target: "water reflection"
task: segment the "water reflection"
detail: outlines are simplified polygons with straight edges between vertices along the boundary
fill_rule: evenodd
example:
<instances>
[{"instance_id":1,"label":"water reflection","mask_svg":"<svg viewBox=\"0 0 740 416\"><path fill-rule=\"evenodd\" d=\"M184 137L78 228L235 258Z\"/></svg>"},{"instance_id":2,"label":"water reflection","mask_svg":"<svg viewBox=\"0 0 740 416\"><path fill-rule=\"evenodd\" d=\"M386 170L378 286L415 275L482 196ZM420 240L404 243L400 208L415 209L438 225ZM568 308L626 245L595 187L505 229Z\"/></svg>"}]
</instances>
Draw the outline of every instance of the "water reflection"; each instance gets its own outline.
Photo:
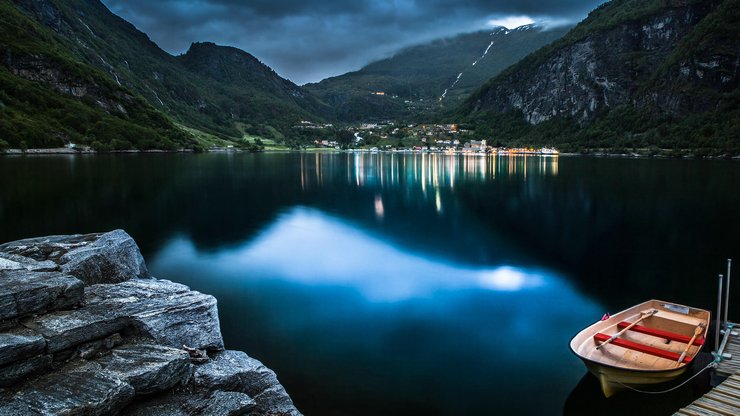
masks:
<instances>
[{"instance_id":1,"label":"water reflection","mask_svg":"<svg viewBox=\"0 0 740 416\"><path fill-rule=\"evenodd\" d=\"M274 223L253 240L215 252L199 252L188 238L173 239L151 260L151 269L161 276L178 276L177 280L216 294L224 320L224 333L232 348L244 348L276 368L305 414L407 414L411 411L429 414L484 414L494 407L505 413L545 413L562 408L566 395L584 373L582 368L566 349L568 337L585 323L603 314L603 308L576 292L562 277L545 268L504 264L481 266L461 264L396 247L346 221L312 209L298 208L283 212ZM540 393L538 404L520 400L534 390ZM342 398L325 396L333 387L342 391Z\"/></svg>"},{"instance_id":2,"label":"water reflection","mask_svg":"<svg viewBox=\"0 0 740 416\"><path fill-rule=\"evenodd\" d=\"M729 257L738 258L740 192L729 192L740 180L740 164L716 161L595 159L591 158L489 157L410 154L285 154L118 155L0 158L0 242L34 236L125 229L137 240L155 276L179 281L217 297L227 346L250 352L274 368L307 415L360 414L480 414L557 413L585 370L567 348L568 338L589 321L653 297L711 309L716 295L711 287ZM569 409L578 408L582 395L571 395ZM740 292L740 285L732 285L733 296Z\"/></svg>"},{"instance_id":3,"label":"water reflection","mask_svg":"<svg viewBox=\"0 0 740 416\"><path fill-rule=\"evenodd\" d=\"M466 266L407 252L340 220L310 209L298 208L283 215L257 238L244 245L212 254L201 255L186 239L175 239L156 260L156 266L162 265L160 257L181 262L195 259L220 271L226 276L240 276L239 271L249 270L250 276L260 275L306 285L335 285L349 287L358 292L368 301L400 301L429 295L441 290L485 289L499 291L516 291L543 287L551 283L551 278L547 271L503 265L488 268Z\"/></svg>"},{"instance_id":4,"label":"water reflection","mask_svg":"<svg viewBox=\"0 0 740 416\"><path fill-rule=\"evenodd\" d=\"M391 188L412 185L426 192L430 189L448 188L453 190L458 182L484 182L499 178L524 180L558 175L558 157L516 155L478 155L474 154L454 155L435 153L399 154L394 153L386 154L362 153L357 152L346 158L342 170L346 172L346 183L359 187ZM337 184L331 181L338 167L339 158L330 154L315 153L300 155L301 174L300 179L302 190Z\"/></svg>"}]
</instances>

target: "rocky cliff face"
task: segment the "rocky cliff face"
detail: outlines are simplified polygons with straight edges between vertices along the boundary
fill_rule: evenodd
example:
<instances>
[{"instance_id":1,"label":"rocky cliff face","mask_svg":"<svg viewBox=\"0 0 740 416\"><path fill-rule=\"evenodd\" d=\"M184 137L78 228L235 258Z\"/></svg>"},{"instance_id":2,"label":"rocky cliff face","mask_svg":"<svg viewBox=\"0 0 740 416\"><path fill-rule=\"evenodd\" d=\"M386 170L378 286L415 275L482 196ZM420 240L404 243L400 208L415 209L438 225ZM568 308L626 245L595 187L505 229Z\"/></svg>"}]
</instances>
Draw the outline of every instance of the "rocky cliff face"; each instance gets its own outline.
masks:
<instances>
[{"instance_id":1,"label":"rocky cliff face","mask_svg":"<svg viewBox=\"0 0 740 416\"><path fill-rule=\"evenodd\" d=\"M439 39L400 50L391 57L372 62L359 70L327 79L304 87L335 108L339 120L351 122L409 117L420 112L436 110L441 106L455 107L489 79L535 50L561 37L567 31L567 27L547 28L529 25L510 30L500 27L484 31L462 34L451 38ZM385 92L382 97L371 93L380 91Z\"/></svg>"},{"instance_id":2,"label":"rocky cliff face","mask_svg":"<svg viewBox=\"0 0 740 416\"><path fill-rule=\"evenodd\" d=\"M737 89L740 48L737 42L737 33L729 33L730 39L706 43L701 47L693 44L696 38L701 38L701 23L707 19L715 19L723 7L731 10L738 2L730 1L665 1L663 6L637 17L624 19L620 22L583 33L589 25L593 26L630 6L629 1L613 1L595 12L563 39L531 56L490 82L468 102L468 111L520 112L529 124L537 124L555 117L568 117L583 125L614 108L625 105L643 107L664 114L679 115L691 112L712 110L722 98L716 95L694 94L690 92L706 89L720 93Z\"/></svg>"},{"instance_id":3,"label":"rocky cliff face","mask_svg":"<svg viewBox=\"0 0 740 416\"><path fill-rule=\"evenodd\" d=\"M108 113L116 113L122 115L128 115L126 108L134 103L134 96L121 89L117 91L111 84L100 78L80 76L52 59L40 56L14 54L10 51L3 51L0 46L0 65L4 66L13 74L21 78L48 86L59 93L77 98L87 98Z\"/></svg>"},{"instance_id":4,"label":"rocky cliff face","mask_svg":"<svg viewBox=\"0 0 740 416\"><path fill-rule=\"evenodd\" d=\"M0 415L68 414L103 415L300 415L273 372L243 352L225 350L220 331L215 298L169 281L151 278L136 244L125 232L119 230L108 233L28 239L0 245Z\"/></svg>"}]
</instances>

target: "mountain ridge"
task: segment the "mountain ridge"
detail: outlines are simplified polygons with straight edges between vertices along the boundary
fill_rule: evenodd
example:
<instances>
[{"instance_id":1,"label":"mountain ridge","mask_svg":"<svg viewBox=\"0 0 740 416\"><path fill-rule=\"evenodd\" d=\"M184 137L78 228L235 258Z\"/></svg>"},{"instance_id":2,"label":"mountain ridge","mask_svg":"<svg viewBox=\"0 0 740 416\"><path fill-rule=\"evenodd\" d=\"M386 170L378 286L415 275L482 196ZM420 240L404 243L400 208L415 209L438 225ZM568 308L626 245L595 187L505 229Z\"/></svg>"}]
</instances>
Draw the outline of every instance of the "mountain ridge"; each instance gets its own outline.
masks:
<instances>
[{"instance_id":1,"label":"mountain ridge","mask_svg":"<svg viewBox=\"0 0 740 416\"><path fill-rule=\"evenodd\" d=\"M284 139L294 134L292 126L302 119L320 120L331 115L331 110L297 86L281 78L272 70L252 66L249 70L259 70L263 77L242 77L239 83L229 83L209 77L208 73L191 70L183 64L183 60L164 51L130 23L112 13L99 0L3 0L7 14L4 26L9 27L21 20L34 27L36 33L30 37L26 31L4 31L4 50L19 50L25 57L40 53L63 58L60 62L73 62L77 73L105 75L129 96L143 98L155 109L171 120L169 128L174 128L174 123L224 139L238 141L244 134L263 135L269 134L275 138ZM56 60L42 69L42 72L69 72L67 66L55 67L60 60ZM77 140L86 143L92 141L85 131L78 131ZM24 72L16 70L12 75L17 83L23 83ZM197 142L195 137L187 138L191 134L183 133L189 146ZM277 93L280 86L299 94ZM5 67L12 73L11 62L5 60ZM68 94L59 99L81 99ZM53 124L65 124L57 117ZM31 77L24 81L39 81ZM55 90L51 95L65 92ZM109 141L104 136L98 140Z\"/></svg>"},{"instance_id":2,"label":"mountain ridge","mask_svg":"<svg viewBox=\"0 0 740 416\"><path fill-rule=\"evenodd\" d=\"M374 61L359 70L301 86L283 78L248 52L210 42L194 42L186 53L175 56L164 51L135 26L109 11L100 0L0 0L0 147L54 147L72 143L90 145L99 150L200 148L215 145L253 146L255 136L294 146L337 137L340 132L328 122L350 123L392 121L461 123L476 136L504 145L549 145L571 152L595 149L638 150L673 149L676 156L688 149L694 154L740 154L740 76L740 38L740 0L613 0L598 7L576 26L548 30L533 24L510 30L502 27L454 36L404 48L388 58Z\"/></svg>"},{"instance_id":3,"label":"mountain ridge","mask_svg":"<svg viewBox=\"0 0 740 416\"><path fill-rule=\"evenodd\" d=\"M268 66L251 54L236 47L218 45L212 42L194 42L184 54L176 56L177 60L192 72L229 85L254 84L255 88L290 101L314 114L329 116L332 111L298 85L287 79L280 77L274 69Z\"/></svg>"},{"instance_id":4,"label":"mountain ridge","mask_svg":"<svg viewBox=\"0 0 740 416\"><path fill-rule=\"evenodd\" d=\"M458 113L481 127L480 133L494 135L502 142L556 145L568 150L609 148L624 149L676 149L675 156L687 148L697 155L712 153L736 154L740 149L737 128L740 118L737 109L740 42L736 28L740 21L738 0L614 0L599 7L561 39L525 58L489 81L465 102Z\"/></svg>"},{"instance_id":5,"label":"mountain ridge","mask_svg":"<svg viewBox=\"0 0 740 416\"><path fill-rule=\"evenodd\" d=\"M72 142L84 142L101 147L130 147L128 134L138 134L141 148L174 148L192 143L183 132L178 129L144 100L114 82L103 72L80 61L66 52L66 45L57 38L50 29L38 23L8 2L3 0L0 4L0 103L0 147L56 147ZM53 22L52 14L47 10L41 15Z\"/></svg>"},{"instance_id":6,"label":"mountain ridge","mask_svg":"<svg viewBox=\"0 0 740 416\"><path fill-rule=\"evenodd\" d=\"M391 118L411 118L438 110L440 106L453 106L491 77L534 50L562 36L568 26L548 29L533 25L526 25L512 30L501 27L457 35L403 48L390 57L371 62L359 70L328 78L317 83L306 84L305 88L335 108L339 120L350 122L380 120ZM444 101L440 99L447 89L447 94Z\"/></svg>"}]
</instances>

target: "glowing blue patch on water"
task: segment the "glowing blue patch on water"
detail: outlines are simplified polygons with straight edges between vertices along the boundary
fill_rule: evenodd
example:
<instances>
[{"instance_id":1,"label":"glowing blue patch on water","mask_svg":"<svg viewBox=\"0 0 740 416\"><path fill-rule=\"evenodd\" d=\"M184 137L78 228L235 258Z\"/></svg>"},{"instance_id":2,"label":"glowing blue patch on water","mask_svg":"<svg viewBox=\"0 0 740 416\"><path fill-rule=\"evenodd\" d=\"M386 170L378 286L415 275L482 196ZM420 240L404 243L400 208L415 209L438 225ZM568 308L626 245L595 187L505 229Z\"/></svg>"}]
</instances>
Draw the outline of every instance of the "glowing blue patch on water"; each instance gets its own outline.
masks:
<instances>
[{"instance_id":1,"label":"glowing blue patch on water","mask_svg":"<svg viewBox=\"0 0 740 416\"><path fill-rule=\"evenodd\" d=\"M339 220L315 210L296 208L282 217L255 239L242 246L214 253L199 253L188 240L179 239L171 243L157 258L164 259L186 259L195 267L212 267L226 276L245 279L274 278L309 285L327 285L351 287L357 290L368 300L390 302L428 296L438 291L469 289L482 289L500 291L534 290L547 285L549 277L547 272L504 265L491 268L473 268L406 252Z\"/></svg>"},{"instance_id":2,"label":"glowing blue patch on water","mask_svg":"<svg viewBox=\"0 0 740 416\"><path fill-rule=\"evenodd\" d=\"M388 403L408 400L425 401L442 398L441 402L459 406L459 396L479 391L470 409L490 403L489 391L502 391L493 401L514 413L535 409L561 409L565 398L585 372L583 365L568 349L568 339L581 328L597 319L606 311L573 288L563 276L545 268L496 264L483 267L461 264L397 246L348 222L313 209L295 208L283 214L255 238L243 244L208 252L199 250L185 237L175 239L155 256L149 267L156 276L176 280L217 296L225 340L230 348L245 349L281 369L281 379L297 392L306 386L333 385L357 392L357 403L364 403L370 397L402 395ZM534 391L541 392L537 405L516 399ZM455 374L454 379L434 378L433 374ZM427 386L418 392L414 386Z\"/></svg>"}]
</instances>

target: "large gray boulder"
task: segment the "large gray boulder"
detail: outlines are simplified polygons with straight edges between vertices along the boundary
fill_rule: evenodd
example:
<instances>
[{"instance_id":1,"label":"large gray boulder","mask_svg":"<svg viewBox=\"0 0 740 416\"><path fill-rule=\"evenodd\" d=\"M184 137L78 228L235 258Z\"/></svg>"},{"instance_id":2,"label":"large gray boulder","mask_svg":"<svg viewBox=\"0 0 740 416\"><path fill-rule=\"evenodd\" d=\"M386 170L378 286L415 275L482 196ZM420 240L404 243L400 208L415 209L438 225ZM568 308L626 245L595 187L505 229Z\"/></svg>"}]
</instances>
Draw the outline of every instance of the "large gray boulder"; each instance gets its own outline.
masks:
<instances>
[{"instance_id":1,"label":"large gray boulder","mask_svg":"<svg viewBox=\"0 0 740 416\"><path fill-rule=\"evenodd\" d=\"M107 233L33 238L0 245L0 415L154 415L209 416L213 415L288 416L300 415L274 373L259 362L240 352L224 350L215 297L190 290L186 285L150 278L137 244L122 230Z\"/></svg>"},{"instance_id":2,"label":"large gray boulder","mask_svg":"<svg viewBox=\"0 0 740 416\"><path fill-rule=\"evenodd\" d=\"M179 393L168 393L170 394L151 396L133 402L122 410L119 416L194 416L195 412L191 411L189 404L196 400L193 394Z\"/></svg>"},{"instance_id":3,"label":"large gray boulder","mask_svg":"<svg viewBox=\"0 0 740 416\"><path fill-rule=\"evenodd\" d=\"M119 416L216 416L257 415L253 412L257 405L255 401L245 393L237 392L227 392L219 390L213 392L197 389L193 391L170 392L162 395L151 396L135 402L123 409Z\"/></svg>"},{"instance_id":4,"label":"large gray boulder","mask_svg":"<svg viewBox=\"0 0 740 416\"><path fill-rule=\"evenodd\" d=\"M218 317L217 302L213 296L190 290L187 286L166 280L146 279L137 279L114 285L95 285L88 288L89 302L93 303L100 299L104 305L112 301L116 304L124 303L122 308L131 318L133 325L139 333L150 337L160 344L179 348L183 346L209 350L222 350L224 346ZM105 296L119 297L115 301Z\"/></svg>"},{"instance_id":5,"label":"large gray boulder","mask_svg":"<svg viewBox=\"0 0 740 416\"><path fill-rule=\"evenodd\" d=\"M38 334L28 331L14 332L0 333L0 367L43 353L46 346L46 342L44 338Z\"/></svg>"},{"instance_id":6,"label":"large gray boulder","mask_svg":"<svg viewBox=\"0 0 740 416\"><path fill-rule=\"evenodd\" d=\"M244 352L227 350L213 354L211 361L197 367L194 377L196 387L242 392L254 398L257 404L254 415L287 416L295 416L300 415L288 394L278 380L274 372L255 359L250 357Z\"/></svg>"},{"instance_id":7,"label":"large gray boulder","mask_svg":"<svg viewBox=\"0 0 740 416\"><path fill-rule=\"evenodd\" d=\"M40 374L52 367L53 358L51 355L39 355L18 361L0 368L0 386L5 387L9 387L17 384L27 379L35 374ZM3 414L2 409L0 405L0 414Z\"/></svg>"},{"instance_id":8,"label":"large gray boulder","mask_svg":"<svg viewBox=\"0 0 740 416\"><path fill-rule=\"evenodd\" d=\"M58 270L58 265L52 261L48 260L42 261L38 261L31 258L22 256L17 254L5 253L0 252L0 270L16 270L39 271L53 271Z\"/></svg>"},{"instance_id":9,"label":"large gray boulder","mask_svg":"<svg viewBox=\"0 0 740 416\"><path fill-rule=\"evenodd\" d=\"M138 246L130 236L121 229L104 234L90 244L70 251L60 257L61 270L77 277L87 284L102 283L112 283L124 281L136 277L145 277L149 275Z\"/></svg>"},{"instance_id":10,"label":"large gray boulder","mask_svg":"<svg viewBox=\"0 0 740 416\"><path fill-rule=\"evenodd\" d=\"M109 373L93 370L58 372L43 377L35 382L31 388L19 392L15 397L15 407L19 404L27 406L28 414L57 415L88 415L93 416L115 414L134 398L134 388L117 377Z\"/></svg>"},{"instance_id":11,"label":"large gray boulder","mask_svg":"<svg viewBox=\"0 0 740 416\"><path fill-rule=\"evenodd\" d=\"M132 386L137 394L145 394L168 390L180 384L184 384L190 379L192 370L189 355L186 351L154 344L136 344L113 349L111 355L98 360L106 371L115 375Z\"/></svg>"},{"instance_id":12,"label":"large gray boulder","mask_svg":"<svg viewBox=\"0 0 740 416\"><path fill-rule=\"evenodd\" d=\"M85 287L81 281L71 276L56 272L31 272L24 270L16 270L12 271L0 271L0 322L46 311L74 307L82 302Z\"/></svg>"},{"instance_id":13,"label":"large gray boulder","mask_svg":"<svg viewBox=\"0 0 740 416\"><path fill-rule=\"evenodd\" d=\"M190 290L187 286L164 280L150 279L134 279L116 284L99 284L85 288L85 305L78 309L51 313L25 320L24 325L40 333L46 338L48 351L55 352L108 336L126 329L147 337L163 345L178 348L184 345L195 348L214 350L223 349L215 297Z\"/></svg>"},{"instance_id":14,"label":"large gray boulder","mask_svg":"<svg viewBox=\"0 0 740 416\"><path fill-rule=\"evenodd\" d=\"M210 398L206 401L200 416L234 416L246 414L257 407L256 401L244 393L236 392L231 392L217 391L212 394Z\"/></svg>"},{"instance_id":15,"label":"large gray boulder","mask_svg":"<svg viewBox=\"0 0 740 416\"><path fill-rule=\"evenodd\" d=\"M73 275L87 284L120 282L136 277L145 277L149 275L142 255L135 241L124 230L115 230L110 232L67 236L55 236L25 239L0 245L0 258L5 258L6 267L23 267L48 268L51 261L63 272ZM33 260L37 263L24 262L18 257L11 257L7 255L22 256Z\"/></svg>"},{"instance_id":16,"label":"large gray boulder","mask_svg":"<svg viewBox=\"0 0 740 416\"><path fill-rule=\"evenodd\" d=\"M11 410L18 413L19 409L26 409L28 415L40 413L52 415L63 414L115 414L128 404L135 395L144 395L168 391L176 386L185 384L191 379L192 371L189 354L185 351L153 344L131 344L113 349L110 354L91 360L77 360L71 361L55 371L35 380L17 378L14 383L20 383L17 393L9 397L0 391L0 414L4 415ZM51 356L43 355L30 360L47 359L47 364L51 363ZM0 381L2 381L4 369L0 369Z\"/></svg>"}]
</instances>

